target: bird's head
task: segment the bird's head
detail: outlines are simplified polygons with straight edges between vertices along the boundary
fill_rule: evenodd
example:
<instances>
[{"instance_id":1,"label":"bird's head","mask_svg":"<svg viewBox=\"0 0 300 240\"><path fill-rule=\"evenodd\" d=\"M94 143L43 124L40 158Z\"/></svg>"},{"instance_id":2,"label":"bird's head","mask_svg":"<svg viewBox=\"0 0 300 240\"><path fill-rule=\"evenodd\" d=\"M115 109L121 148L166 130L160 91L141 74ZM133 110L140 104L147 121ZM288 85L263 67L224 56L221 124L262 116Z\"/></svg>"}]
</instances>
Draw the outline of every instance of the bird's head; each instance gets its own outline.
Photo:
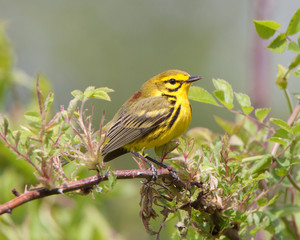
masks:
<instances>
[{"instance_id":1,"label":"bird's head","mask_svg":"<svg viewBox=\"0 0 300 240\"><path fill-rule=\"evenodd\" d=\"M174 95L187 96L191 84L196 81L202 79L202 77L198 76L191 76L186 72L179 70L168 70L155 76L149 80L143 85L142 89L143 93L144 91L148 93L153 96L156 95L156 96L164 94L165 95Z\"/></svg>"}]
</instances>

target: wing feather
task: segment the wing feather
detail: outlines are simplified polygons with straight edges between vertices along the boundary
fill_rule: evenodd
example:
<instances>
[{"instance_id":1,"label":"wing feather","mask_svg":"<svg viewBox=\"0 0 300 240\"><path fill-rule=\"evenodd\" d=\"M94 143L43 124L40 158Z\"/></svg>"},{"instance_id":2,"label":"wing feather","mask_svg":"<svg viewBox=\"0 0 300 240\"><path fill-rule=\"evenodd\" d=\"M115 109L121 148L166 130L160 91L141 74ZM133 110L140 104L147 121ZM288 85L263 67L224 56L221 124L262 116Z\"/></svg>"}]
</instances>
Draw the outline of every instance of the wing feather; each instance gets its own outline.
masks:
<instances>
[{"instance_id":1,"label":"wing feather","mask_svg":"<svg viewBox=\"0 0 300 240\"><path fill-rule=\"evenodd\" d=\"M122 107L119 113L118 111L119 117L115 122L110 128L107 133L107 136L109 139L108 143L103 147L102 153L104 156L110 152L136 140L137 139L144 136L157 126L167 118L170 117L174 109L170 103L166 98L162 97L152 97L143 99L131 104L129 108Z\"/></svg>"}]
</instances>

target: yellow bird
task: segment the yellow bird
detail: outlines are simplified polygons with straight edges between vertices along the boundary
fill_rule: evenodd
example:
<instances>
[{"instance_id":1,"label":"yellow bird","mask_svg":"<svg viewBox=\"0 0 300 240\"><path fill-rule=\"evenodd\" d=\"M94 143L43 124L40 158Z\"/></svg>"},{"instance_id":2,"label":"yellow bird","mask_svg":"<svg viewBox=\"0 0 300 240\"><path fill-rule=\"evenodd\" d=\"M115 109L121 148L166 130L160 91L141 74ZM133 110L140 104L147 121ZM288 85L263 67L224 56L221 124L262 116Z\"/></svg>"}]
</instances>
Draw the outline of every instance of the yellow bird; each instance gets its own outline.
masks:
<instances>
[{"instance_id":1,"label":"yellow bird","mask_svg":"<svg viewBox=\"0 0 300 240\"><path fill-rule=\"evenodd\" d=\"M163 145L178 137L186 131L190 124L192 111L188 98L189 89L192 83L203 78L199 76L191 76L186 72L179 70L168 70L155 76L143 84L141 88L126 101L115 115L112 120L105 125L103 129L106 133L109 140L103 148L102 153L105 162L109 161L123 154L130 152L137 152L141 150Z\"/></svg>"}]
</instances>

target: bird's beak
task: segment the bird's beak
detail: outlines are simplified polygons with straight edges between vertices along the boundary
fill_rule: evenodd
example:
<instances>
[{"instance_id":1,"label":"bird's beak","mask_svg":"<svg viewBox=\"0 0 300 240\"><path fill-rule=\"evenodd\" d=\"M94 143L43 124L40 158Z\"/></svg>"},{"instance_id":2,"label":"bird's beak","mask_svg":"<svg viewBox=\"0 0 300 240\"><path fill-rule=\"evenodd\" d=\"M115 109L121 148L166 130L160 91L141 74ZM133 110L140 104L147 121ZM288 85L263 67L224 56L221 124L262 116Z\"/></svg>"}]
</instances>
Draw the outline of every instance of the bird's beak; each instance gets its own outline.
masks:
<instances>
[{"instance_id":1,"label":"bird's beak","mask_svg":"<svg viewBox=\"0 0 300 240\"><path fill-rule=\"evenodd\" d=\"M197 81L201 79L203 79L203 77L201 76L190 76L188 80L187 80L184 82L191 83Z\"/></svg>"}]
</instances>

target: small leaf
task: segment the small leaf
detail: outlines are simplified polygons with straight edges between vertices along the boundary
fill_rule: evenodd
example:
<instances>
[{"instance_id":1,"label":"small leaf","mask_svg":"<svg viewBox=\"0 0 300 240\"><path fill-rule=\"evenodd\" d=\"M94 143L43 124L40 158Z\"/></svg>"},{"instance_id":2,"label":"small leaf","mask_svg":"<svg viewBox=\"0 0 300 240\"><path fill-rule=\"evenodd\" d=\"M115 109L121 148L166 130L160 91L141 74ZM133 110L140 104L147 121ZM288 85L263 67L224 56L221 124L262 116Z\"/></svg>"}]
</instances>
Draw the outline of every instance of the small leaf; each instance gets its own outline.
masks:
<instances>
[{"instance_id":1,"label":"small leaf","mask_svg":"<svg viewBox=\"0 0 300 240\"><path fill-rule=\"evenodd\" d=\"M236 98L238 102L241 107L243 112L246 114L248 114L252 112L254 108L251 106L251 102L249 96L243 93L235 93Z\"/></svg>"},{"instance_id":2,"label":"small leaf","mask_svg":"<svg viewBox=\"0 0 300 240\"><path fill-rule=\"evenodd\" d=\"M277 176L282 177L287 175L288 170L285 168L275 168L275 172Z\"/></svg>"},{"instance_id":3,"label":"small leaf","mask_svg":"<svg viewBox=\"0 0 300 240\"><path fill-rule=\"evenodd\" d=\"M285 145L288 143L283 140L279 138L275 137L271 137L268 141L273 142L275 142L285 146Z\"/></svg>"},{"instance_id":4,"label":"small leaf","mask_svg":"<svg viewBox=\"0 0 300 240\"><path fill-rule=\"evenodd\" d=\"M297 67L300 63L300 54L298 54L293 60L290 64L289 66L289 70L291 70Z\"/></svg>"},{"instance_id":5,"label":"small leaf","mask_svg":"<svg viewBox=\"0 0 300 240\"><path fill-rule=\"evenodd\" d=\"M104 92L111 93L109 92L114 92L114 90L110 88L106 87L101 87L103 88L98 88L96 89L97 91L100 90Z\"/></svg>"},{"instance_id":6,"label":"small leaf","mask_svg":"<svg viewBox=\"0 0 300 240\"><path fill-rule=\"evenodd\" d=\"M70 93L76 98L82 101L84 96L82 91L78 90L75 90Z\"/></svg>"},{"instance_id":7,"label":"small leaf","mask_svg":"<svg viewBox=\"0 0 300 240\"><path fill-rule=\"evenodd\" d=\"M293 73L296 77L300 78L300 68L296 68L298 69L294 72ZM300 34L299 35L300 37Z\"/></svg>"},{"instance_id":8,"label":"small leaf","mask_svg":"<svg viewBox=\"0 0 300 240\"><path fill-rule=\"evenodd\" d=\"M114 175L112 171L111 171L109 175L108 176L108 180L110 188L113 188L114 187L116 183L116 179L117 179L115 175Z\"/></svg>"},{"instance_id":9,"label":"small leaf","mask_svg":"<svg viewBox=\"0 0 300 240\"><path fill-rule=\"evenodd\" d=\"M4 117L3 121L4 133L5 137L6 136L9 130L9 122L7 118L5 117Z\"/></svg>"},{"instance_id":10,"label":"small leaf","mask_svg":"<svg viewBox=\"0 0 300 240\"><path fill-rule=\"evenodd\" d=\"M282 193L283 192L279 192L274 196L273 196L271 200L268 202L267 206L269 206L275 203Z\"/></svg>"},{"instance_id":11,"label":"small leaf","mask_svg":"<svg viewBox=\"0 0 300 240\"><path fill-rule=\"evenodd\" d=\"M219 105L214 98L209 92L202 88L196 86L192 86L189 91L189 99L196 101L210 104L215 105Z\"/></svg>"},{"instance_id":12,"label":"small leaf","mask_svg":"<svg viewBox=\"0 0 300 240\"><path fill-rule=\"evenodd\" d=\"M267 39L274 35L275 31L281 26L280 23L278 23L274 21L263 21L253 20L253 22L255 26L257 32L259 36L263 39Z\"/></svg>"},{"instance_id":13,"label":"small leaf","mask_svg":"<svg viewBox=\"0 0 300 240\"><path fill-rule=\"evenodd\" d=\"M300 124L298 124L293 127L292 128L292 133L295 134L300 133Z\"/></svg>"},{"instance_id":14,"label":"small leaf","mask_svg":"<svg viewBox=\"0 0 300 240\"><path fill-rule=\"evenodd\" d=\"M214 92L215 97L226 107L229 109L232 109L233 107L233 93L231 85L229 83L222 79L213 79L213 83L216 89Z\"/></svg>"},{"instance_id":15,"label":"small leaf","mask_svg":"<svg viewBox=\"0 0 300 240\"><path fill-rule=\"evenodd\" d=\"M293 40L292 42L290 42L288 46L288 50L292 51L299 54L300 52L300 48L297 43L296 44Z\"/></svg>"},{"instance_id":16,"label":"small leaf","mask_svg":"<svg viewBox=\"0 0 300 240\"><path fill-rule=\"evenodd\" d=\"M292 95L294 95L296 99L300 100L300 93L295 93Z\"/></svg>"},{"instance_id":17,"label":"small leaf","mask_svg":"<svg viewBox=\"0 0 300 240\"><path fill-rule=\"evenodd\" d=\"M232 135L234 133L235 125L232 123L228 121L224 120L223 119L216 116L214 116L215 119L219 126L225 130L229 135Z\"/></svg>"},{"instance_id":18,"label":"small leaf","mask_svg":"<svg viewBox=\"0 0 300 240\"><path fill-rule=\"evenodd\" d=\"M257 204L259 207L263 206L267 204L268 200L267 198L261 198L257 200Z\"/></svg>"},{"instance_id":19,"label":"small leaf","mask_svg":"<svg viewBox=\"0 0 300 240\"><path fill-rule=\"evenodd\" d=\"M96 89L95 89L93 94L90 97L92 98L101 99L109 101L111 101L111 99L109 95L106 93L110 92L113 92L114 90L107 88L98 88Z\"/></svg>"},{"instance_id":20,"label":"small leaf","mask_svg":"<svg viewBox=\"0 0 300 240\"><path fill-rule=\"evenodd\" d=\"M44 112L47 113L48 113L48 112L52 105L54 98L54 93L52 92L50 92L46 98L44 106Z\"/></svg>"},{"instance_id":21,"label":"small leaf","mask_svg":"<svg viewBox=\"0 0 300 240\"><path fill-rule=\"evenodd\" d=\"M291 137L288 131L285 130L281 128L281 129L276 130L276 131L272 137L274 137L290 140L291 138Z\"/></svg>"},{"instance_id":22,"label":"small leaf","mask_svg":"<svg viewBox=\"0 0 300 240\"><path fill-rule=\"evenodd\" d=\"M281 34L279 35L271 42L267 48L276 53L281 53L285 51L287 44L286 36L285 34Z\"/></svg>"},{"instance_id":23,"label":"small leaf","mask_svg":"<svg viewBox=\"0 0 300 240\"><path fill-rule=\"evenodd\" d=\"M25 118L30 121L35 122L39 122L41 121L41 117L40 113L36 112L26 112L24 115Z\"/></svg>"},{"instance_id":24,"label":"small leaf","mask_svg":"<svg viewBox=\"0 0 300 240\"><path fill-rule=\"evenodd\" d=\"M18 144L20 140L21 135L21 131L17 131L14 137L15 141L15 146L18 146Z\"/></svg>"},{"instance_id":25,"label":"small leaf","mask_svg":"<svg viewBox=\"0 0 300 240\"><path fill-rule=\"evenodd\" d=\"M271 154L267 154L263 156L260 160L256 161L250 169L250 174L254 174L260 172L269 168L271 164L272 156Z\"/></svg>"},{"instance_id":26,"label":"small leaf","mask_svg":"<svg viewBox=\"0 0 300 240\"><path fill-rule=\"evenodd\" d=\"M300 30L300 7L293 16L291 20L290 21L289 25L286 32L287 35L292 35L298 33Z\"/></svg>"},{"instance_id":27,"label":"small leaf","mask_svg":"<svg viewBox=\"0 0 300 240\"><path fill-rule=\"evenodd\" d=\"M94 94L95 88L94 86L88 86L90 87L86 88L83 94L84 94L84 97L89 98Z\"/></svg>"},{"instance_id":28,"label":"small leaf","mask_svg":"<svg viewBox=\"0 0 300 240\"><path fill-rule=\"evenodd\" d=\"M257 119L261 122L263 122L263 121L266 117L270 111L272 109L270 108L259 108L255 110L255 115Z\"/></svg>"},{"instance_id":29,"label":"small leaf","mask_svg":"<svg viewBox=\"0 0 300 240\"><path fill-rule=\"evenodd\" d=\"M284 121L280 119L275 118L271 118L270 121L271 122L275 124L281 128L285 129L288 133L289 132L291 131L291 127Z\"/></svg>"},{"instance_id":30,"label":"small leaf","mask_svg":"<svg viewBox=\"0 0 300 240\"><path fill-rule=\"evenodd\" d=\"M283 66L279 64L277 66L277 71L276 82L277 86L281 89L286 89L287 85L287 79L289 78L289 74L286 74L288 70Z\"/></svg>"},{"instance_id":31,"label":"small leaf","mask_svg":"<svg viewBox=\"0 0 300 240\"><path fill-rule=\"evenodd\" d=\"M79 100L76 96L74 99L72 99L69 103L69 105L67 109L67 113L69 118L72 116L76 108L77 104Z\"/></svg>"}]
</instances>

